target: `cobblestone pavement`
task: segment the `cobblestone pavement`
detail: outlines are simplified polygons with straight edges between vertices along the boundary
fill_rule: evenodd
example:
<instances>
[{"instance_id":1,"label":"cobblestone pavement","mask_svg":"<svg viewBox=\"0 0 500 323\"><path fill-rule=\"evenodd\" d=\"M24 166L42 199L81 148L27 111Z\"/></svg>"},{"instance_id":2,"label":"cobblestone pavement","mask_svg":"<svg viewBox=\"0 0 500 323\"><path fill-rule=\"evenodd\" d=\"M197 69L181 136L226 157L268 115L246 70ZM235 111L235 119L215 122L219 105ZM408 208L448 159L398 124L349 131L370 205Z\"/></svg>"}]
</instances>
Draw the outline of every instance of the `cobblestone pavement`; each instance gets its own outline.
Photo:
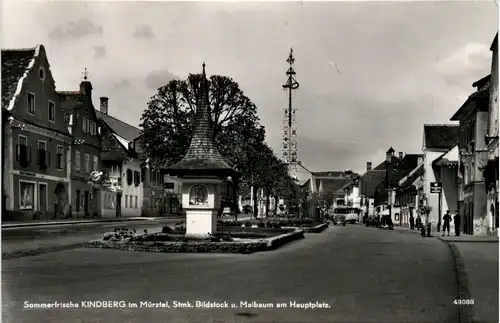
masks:
<instances>
[{"instance_id":1,"label":"cobblestone pavement","mask_svg":"<svg viewBox=\"0 0 500 323\"><path fill-rule=\"evenodd\" d=\"M162 254L90 249L78 249L10 260L2 262L2 290L4 322L42 323L49 322L96 322L173 322L246 322L250 323L277 322L433 322L440 323L457 322L457 310L453 303L457 293L456 280L449 247L436 239L422 239L416 235L356 226L336 226L317 234L308 235L306 239L292 243L275 251L248 255L202 254ZM92 308L36 310L23 308L25 301L36 303L56 301L77 303L84 300L97 301L153 302L168 301L190 301L194 306L196 301L236 302L239 306L241 301L278 304L294 301L300 303L317 302L329 304L327 308L306 309L278 308L250 308L243 306L225 309L183 308Z\"/></svg>"}]
</instances>

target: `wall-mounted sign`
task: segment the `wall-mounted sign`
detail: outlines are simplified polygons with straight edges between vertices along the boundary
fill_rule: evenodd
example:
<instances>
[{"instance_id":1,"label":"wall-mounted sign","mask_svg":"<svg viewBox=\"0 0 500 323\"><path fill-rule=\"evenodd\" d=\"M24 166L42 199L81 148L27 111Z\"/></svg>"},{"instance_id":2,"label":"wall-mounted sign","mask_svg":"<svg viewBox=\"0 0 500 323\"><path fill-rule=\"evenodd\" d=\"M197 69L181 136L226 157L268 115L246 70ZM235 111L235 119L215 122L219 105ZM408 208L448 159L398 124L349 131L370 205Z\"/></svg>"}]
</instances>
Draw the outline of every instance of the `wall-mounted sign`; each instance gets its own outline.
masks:
<instances>
[{"instance_id":1,"label":"wall-mounted sign","mask_svg":"<svg viewBox=\"0 0 500 323\"><path fill-rule=\"evenodd\" d=\"M440 182L431 182L430 185L430 193L441 193L442 191L442 183Z\"/></svg>"}]
</instances>

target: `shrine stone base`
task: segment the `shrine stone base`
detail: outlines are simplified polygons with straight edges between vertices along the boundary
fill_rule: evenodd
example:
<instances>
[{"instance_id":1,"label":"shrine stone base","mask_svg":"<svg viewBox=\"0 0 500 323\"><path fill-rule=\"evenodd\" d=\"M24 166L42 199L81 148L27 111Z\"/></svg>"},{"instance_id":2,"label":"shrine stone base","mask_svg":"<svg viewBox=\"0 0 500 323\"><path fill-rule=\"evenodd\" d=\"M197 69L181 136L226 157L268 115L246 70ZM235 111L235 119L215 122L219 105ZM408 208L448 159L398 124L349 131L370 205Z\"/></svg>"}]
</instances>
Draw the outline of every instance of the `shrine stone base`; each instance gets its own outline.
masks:
<instances>
[{"instance_id":1,"label":"shrine stone base","mask_svg":"<svg viewBox=\"0 0 500 323\"><path fill-rule=\"evenodd\" d=\"M214 209L204 210L194 209L186 210L186 236L206 236L215 234L217 230L217 218L218 210Z\"/></svg>"}]
</instances>

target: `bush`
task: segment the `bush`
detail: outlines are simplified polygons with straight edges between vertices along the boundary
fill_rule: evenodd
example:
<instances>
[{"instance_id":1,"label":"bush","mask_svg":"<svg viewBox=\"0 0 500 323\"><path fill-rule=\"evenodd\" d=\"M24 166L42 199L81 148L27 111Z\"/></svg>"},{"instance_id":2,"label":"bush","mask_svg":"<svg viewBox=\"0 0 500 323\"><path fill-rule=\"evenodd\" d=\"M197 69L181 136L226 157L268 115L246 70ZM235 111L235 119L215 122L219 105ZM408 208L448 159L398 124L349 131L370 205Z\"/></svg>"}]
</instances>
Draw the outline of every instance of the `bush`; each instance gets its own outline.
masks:
<instances>
[{"instance_id":1,"label":"bush","mask_svg":"<svg viewBox=\"0 0 500 323\"><path fill-rule=\"evenodd\" d=\"M165 227L162 227L162 233L173 233L174 231L171 227L167 226L163 226Z\"/></svg>"}]
</instances>

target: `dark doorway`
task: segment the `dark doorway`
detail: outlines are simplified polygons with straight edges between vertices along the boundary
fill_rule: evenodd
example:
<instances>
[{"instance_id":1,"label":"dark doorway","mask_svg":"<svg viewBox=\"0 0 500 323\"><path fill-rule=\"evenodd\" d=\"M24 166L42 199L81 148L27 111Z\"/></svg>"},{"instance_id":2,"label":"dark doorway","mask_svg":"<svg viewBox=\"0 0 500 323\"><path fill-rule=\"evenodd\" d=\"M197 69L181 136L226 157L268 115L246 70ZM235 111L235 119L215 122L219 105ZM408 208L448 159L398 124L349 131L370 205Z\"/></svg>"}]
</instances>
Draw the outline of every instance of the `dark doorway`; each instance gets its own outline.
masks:
<instances>
[{"instance_id":1,"label":"dark doorway","mask_svg":"<svg viewBox=\"0 0 500 323\"><path fill-rule=\"evenodd\" d=\"M47 184L45 184L39 183L39 195L38 193L39 199L39 211L43 213L45 213L47 210Z\"/></svg>"},{"instance_id":2,"label":"dark doorway","mask_svg":"<svg viewBox=\"0 0 500 323\"><path fill-rule=\"evenodd\" d=\"M121 217L121 205L122 195L121 193L117 193L116 210L116 217Z\"/></svg>"},{"instance_id":3,"label":"dark doorway","mask_svg":"<svg viewBox=\"0 0 500 323\"><path fill-rule=\"evenodd\" d=\"M84 193L84 211L85 217L88 217L89 215L89 193L90 192L86 191Z\"/></svg>"}]
</instances>

